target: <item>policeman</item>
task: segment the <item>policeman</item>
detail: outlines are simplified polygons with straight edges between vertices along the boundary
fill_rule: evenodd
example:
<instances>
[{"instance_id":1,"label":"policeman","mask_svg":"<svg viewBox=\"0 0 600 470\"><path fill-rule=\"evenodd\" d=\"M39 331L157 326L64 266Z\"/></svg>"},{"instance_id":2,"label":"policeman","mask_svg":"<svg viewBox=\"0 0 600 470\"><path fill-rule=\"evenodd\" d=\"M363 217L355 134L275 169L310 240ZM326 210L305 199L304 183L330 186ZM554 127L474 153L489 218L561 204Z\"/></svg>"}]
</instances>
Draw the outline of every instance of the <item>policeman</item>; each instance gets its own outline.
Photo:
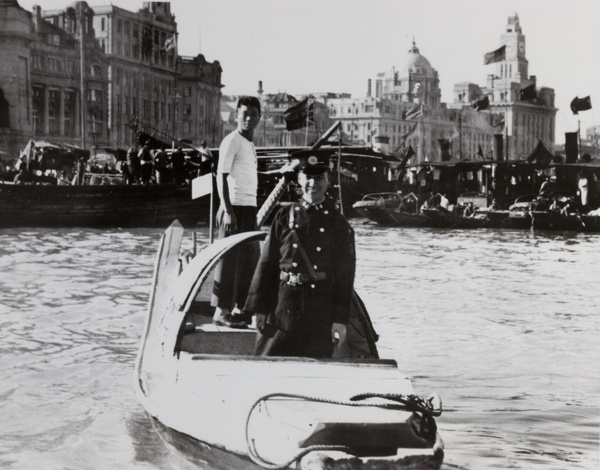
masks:
<instances>
[{"instance_id":1,"label":"policeman","mask_svg":"<svg viewBox=\"0 0 600 470\"><path fill-rule=\"evenodd\" d=\"M337 210L334 202L326 193L329 186L329 155L322 151L302 151L293 155L300 161L298 183L302 190L302 198L296 204L282 207L275 216L252 281L244 310L255 313L257 329L256 354L268 356L294 356L318 358L332 357L335 344L341 344L345 340L355 273L354 231L344 217Z\"/></svg>"}]
</instances>

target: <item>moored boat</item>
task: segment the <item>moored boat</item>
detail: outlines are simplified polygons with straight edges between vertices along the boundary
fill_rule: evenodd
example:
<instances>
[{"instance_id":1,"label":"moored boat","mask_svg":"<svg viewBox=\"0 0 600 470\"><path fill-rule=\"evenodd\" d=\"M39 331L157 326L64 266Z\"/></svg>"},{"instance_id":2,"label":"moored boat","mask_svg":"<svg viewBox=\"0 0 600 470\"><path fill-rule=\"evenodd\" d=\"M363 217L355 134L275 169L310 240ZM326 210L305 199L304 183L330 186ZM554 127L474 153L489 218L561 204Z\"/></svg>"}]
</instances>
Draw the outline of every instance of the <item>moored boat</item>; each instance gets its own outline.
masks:
<instances>
[{"instance_id":1,"label":"moored boat","mask_svg":"<svg viewBox=\"0 0 600 470\"><path fill-rule=\"evenodd\" d=\"M388 192L389 193L375 193L364 196L362 200L358 201L353 204L353 208L359 215L379 224L384 226L411 227L420 227L429 226L431 221L425 214L418 212L418 202L415 196L411 194L403 197L401 194ZM414 210L409 210L410 206Z\"/></svg>"},{"instance_id":2,"label":"moored boat","mask_svg":"<svg viewBox=\"0 0 600 470\"><path fill-rule=\"evenodd\" d=\"M214 326L209 300L212 289L212 270L222 257L245 243L258 243L266 237L265 232L248 232L219 240L201 251L187 263L179 256L184 233L181 225L175 222L163 236L156 265L146 324L136 364L135 387L139 399L149 414L168 430L186 436L197 452L217 451L228 454L226 468L282 468L323 469L335 461L361 464L361 468L378 468L383 463L393 468L440 468L443 458L443 444L436 429L435 419L441 412L441 402L435 397L424 399L415 395L410 380L399 371L396 361L379 358L376 346L377 337L363 303L357 294L353 295L348 336L331 359L320 360L296 357L259 357L253 355L255 332L251 329L238 330Z\"/></svg>"},{"instance_id":3,"label":"moored boat","mask_svg":"<svg viewBox=\"0 0 600 470\"><path fill-rule=\"evenodd\" d=\"M176 217L189 225L197 224L208 211L209 202L208 197L193 200L190 187L172 184L154 185L74 185L66 186L46 184L27 185L23 184L0 183L0 227L167 227Z\"/></svg>"},{"instance_id":4,"label":"moored boat","mask_svg":"<svg viewBox=\"0 0 600 470\"><path fill-rule=\"evenodd\" d=\"M476 213L472 216L467 217L453 212L442 207L434 207L432 208L423 208L422 210L425 215L431 219L433 226L441 228L481 228L489 221L485 214L480 213Z\"/></svg>"}]
</instances>

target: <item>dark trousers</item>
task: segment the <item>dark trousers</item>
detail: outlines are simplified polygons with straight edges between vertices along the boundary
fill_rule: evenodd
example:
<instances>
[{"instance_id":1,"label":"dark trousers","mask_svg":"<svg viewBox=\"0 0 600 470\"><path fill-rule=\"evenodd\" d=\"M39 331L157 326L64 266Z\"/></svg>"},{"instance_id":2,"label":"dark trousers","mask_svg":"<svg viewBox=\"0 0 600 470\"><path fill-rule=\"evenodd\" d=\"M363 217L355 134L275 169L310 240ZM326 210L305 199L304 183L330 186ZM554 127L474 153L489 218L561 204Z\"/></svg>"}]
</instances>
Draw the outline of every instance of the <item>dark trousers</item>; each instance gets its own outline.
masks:
<instances>
[{"instance_id":1,"label":"dark trousers","mask_svg":"<svg viewBox=\"0 0 600 470\"><path fill-rule=\"evenodd\" d=\"M236 305L242 310L245 303L254 271L257 264L260 250L257 242L251 242L231 251L216 265L211 302L212 306L231 311ZM241 233L256 230L256 207L250 206L232 206L237 222L237 233ZM222 221L222 212L220 210L217 218L218 238L224 238L235 233L227 233Z\"/></svg>"}]
</instances>

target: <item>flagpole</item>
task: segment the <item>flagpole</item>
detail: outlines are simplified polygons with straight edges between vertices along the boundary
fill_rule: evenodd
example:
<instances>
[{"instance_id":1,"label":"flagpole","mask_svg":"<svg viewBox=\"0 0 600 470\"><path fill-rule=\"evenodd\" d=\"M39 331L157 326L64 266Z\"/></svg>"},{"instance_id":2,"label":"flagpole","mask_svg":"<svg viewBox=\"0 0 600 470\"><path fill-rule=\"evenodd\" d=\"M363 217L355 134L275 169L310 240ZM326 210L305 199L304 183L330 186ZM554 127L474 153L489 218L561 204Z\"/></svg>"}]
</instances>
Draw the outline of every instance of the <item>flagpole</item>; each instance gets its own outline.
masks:
<instances>
[{"instance_id":1,"label":"flagpole","mask_svg":"<svg viewBox=\"0 0 600 470\"><path fill-rule=\"evenodd\" d=\"M211 182L211 186L209 210L209 244L213 243L214 222L213 218L214 206L214 196L215 176L211 175L212 180Z\"/></svg>"},{"instance_id":2,"label":"flagpole","mask_svg":"<svg viewBox=\"0 0 600 470\"><path fill-rule=\"evenodd\" d=\"M459 112L459 159L462 160L462 112L464 108L461 108Z\"/></svg>"},{"instance_id":3,"label":"flagpole","mask_svg":"<svg viewBox=\"0 0 600 470\"><path fill-rule=\"evenodd\" d=\"M308 144L308 128L309 124L310 106L310 98L307 103L307 110L306 119L305 138L305 146L309 145Z\"/></svg>"},{"instance_id":4,"label":"flagpole","mask_svg":"<svg viewBox=\"0 0 600 470\"><path fill-rule=\"evenodd\" d=\"M581 146L580 127L580 115L578 114L577 113L578 117L578 151L577 155L578 157L578 161L581 157Z\"/></svg>"}]
</instances>

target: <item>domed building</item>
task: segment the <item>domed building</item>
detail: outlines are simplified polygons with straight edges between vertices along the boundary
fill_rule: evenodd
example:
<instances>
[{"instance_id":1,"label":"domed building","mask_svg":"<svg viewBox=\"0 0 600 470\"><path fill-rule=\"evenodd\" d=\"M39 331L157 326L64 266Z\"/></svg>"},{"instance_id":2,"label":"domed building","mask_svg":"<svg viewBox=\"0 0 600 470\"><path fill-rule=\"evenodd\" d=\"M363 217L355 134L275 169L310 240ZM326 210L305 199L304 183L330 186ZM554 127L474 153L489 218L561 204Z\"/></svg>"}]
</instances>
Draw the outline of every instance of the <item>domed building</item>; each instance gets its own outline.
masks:
<instances>
[{"instance_id":1,"label":"domed building","mask_svg":"<svg viewBox=\"0 0 600 470\"><path fill-rule=\"evenodd\" d=\"M414 39L403 60L402 65L377 75L373 91L372 80L368 81L367 95L363 98L349 98L329 100L328 105L332 119L341 121L347 139L358 144L369 144L384 137L389 143L389 151L398 154L404 154L410 146L416 153L410 163L430 162L479 158L492 158L494 141L489 113L477 113L467 104L464 110L449 109L441 100L440 79L437 71L420 51Z\"/></svg>"},{"instance_id":2,"label":"domed building","mask_svg":"<svg viewBox=\"0 0 600 470\"><path fill-rule=\"evenodd\" d=\"M413 38L412 46L408 51L401 66L397 70L394 68L383 74L376 80L377 96L383 96L394 101L402 101L412 103L419 103L434 108L440 107L441 99L441 91L439 87L439 78L438 73L431 65L428 59L422 55L417 47Z\"/></svg>"}]
</instances>

